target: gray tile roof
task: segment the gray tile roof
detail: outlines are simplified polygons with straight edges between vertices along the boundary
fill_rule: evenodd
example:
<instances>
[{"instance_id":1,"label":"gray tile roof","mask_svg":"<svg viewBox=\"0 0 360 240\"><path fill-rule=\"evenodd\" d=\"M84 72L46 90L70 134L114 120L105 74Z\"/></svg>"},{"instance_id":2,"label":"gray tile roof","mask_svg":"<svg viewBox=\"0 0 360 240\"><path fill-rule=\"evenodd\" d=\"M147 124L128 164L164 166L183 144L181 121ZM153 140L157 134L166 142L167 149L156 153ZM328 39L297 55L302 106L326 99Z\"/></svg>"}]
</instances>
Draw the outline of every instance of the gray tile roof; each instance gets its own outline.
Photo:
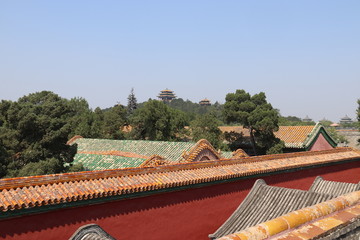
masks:
<instances>
[{"instance_id":1,"label":"gray tile roof","mask_svg":"<svg viewBox=\"0 0 360 240\"><path fill-rule=\"evenodd\" d=\"M69 240L116 240L112 237L99 226L95 224L88 224L83 226L82 226L71 236Z\"/></svg>"},{"instance_id":2,"label":"gray tile roof","mask_svg":"<svg viewBox=\"0 0 360 240\"><path fill-rule=\"evenodd\" d=\"M256 181L252 189L244 200L224 224L214 233L209 235L209 239L214 239L236 232L243 230L248 227L253 226L293 211L319 203L333 198L340 195L354 191L360 186L357 184L332 182L323 180L321 177L317 177L311 187L311 191L307 191L271 186L267 185L264 180L260 179Z\"/></svg>"},{"instance_id":3,"label":"gray tile roof","mask_svg":"<svg viewBox=\"0 0 360 240\"><path fill-rule=\"evenodd\" d=\"M309 190L309 191L314 192L324 193L331 194L335 196L339 196L350 192L359 191L360 189L360 182L357 184L351 183L337 182L324 180L322 177L318 176L313 183Z\"/></svg>"}]
</instances>

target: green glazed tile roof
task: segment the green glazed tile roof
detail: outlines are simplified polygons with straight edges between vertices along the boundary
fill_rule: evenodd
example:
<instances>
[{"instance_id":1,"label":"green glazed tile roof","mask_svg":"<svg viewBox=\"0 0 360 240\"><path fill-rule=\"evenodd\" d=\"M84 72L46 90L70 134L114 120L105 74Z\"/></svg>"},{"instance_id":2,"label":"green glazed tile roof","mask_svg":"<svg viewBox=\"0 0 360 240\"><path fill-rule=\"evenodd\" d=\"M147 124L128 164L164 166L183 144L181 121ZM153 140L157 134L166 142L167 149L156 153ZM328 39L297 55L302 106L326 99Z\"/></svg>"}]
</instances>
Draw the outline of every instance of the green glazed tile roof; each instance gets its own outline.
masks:
<instances>
[{"instance_id":1,"label":"green glazed tile roof","mask_svg":"<svg viewBox=\"0 0 360 240\"><path fill-rule=\"evenodd\" d=\"M134 140L117 140L99 139L79 138L74 141L77 145L77 154L75 155L73 163L82 163L86 170L95 170L114 169L123 168L138 167L148 159L151 155L158 155L169 161L177 162L181 160L183 152L188 152L197 144L194 142L176 142L156 141ZM110 151L129 153L134 153L140 156L120 156L116 154L113 155L105 153ZM223 158L232 158L232 152L222 152L221 154Z\"/></svg>"},{"instance_id":2,"label":"green glazed tile roof","mask_svg":"<svg viewBox=\"0 0 360 240\"><path fill-rule=\"evenodd\" d=\"M136 153L140 155L147 156L149 157L155 154L159 155L165 158L170 161L179 161L183 152L188 151L195 146L196 142L176 142L156 141L134 140L116 140L98 139L94 139L80 138L75 141L78 145L78 152L105 151L118 151Z\"/></svg>"},{"instance_id":3,"label":"green glazed tile roof","mask_svg":"<svg viewBox=\"0 0 360 240\"><path fill-rule=\"evenodd\" d=\"M73 164L74 163L82 163L85 169L88 170L97 170L114 169L123 168L138 167L147 159L125 157L121 156L107 155L91 154L77 153L74 158Z\"/></svg>"},{"instance_id":4,"label":"green glazed tile roof","mask_svg":"<svg viewBox=\"0 0 360 240\"><path fill-rule=\"evenodd\" d=\"M221 154L222 157L225 158L232 158L233 156L233 152L229 151L222 151Z\"/></svg>"}]
</instances>

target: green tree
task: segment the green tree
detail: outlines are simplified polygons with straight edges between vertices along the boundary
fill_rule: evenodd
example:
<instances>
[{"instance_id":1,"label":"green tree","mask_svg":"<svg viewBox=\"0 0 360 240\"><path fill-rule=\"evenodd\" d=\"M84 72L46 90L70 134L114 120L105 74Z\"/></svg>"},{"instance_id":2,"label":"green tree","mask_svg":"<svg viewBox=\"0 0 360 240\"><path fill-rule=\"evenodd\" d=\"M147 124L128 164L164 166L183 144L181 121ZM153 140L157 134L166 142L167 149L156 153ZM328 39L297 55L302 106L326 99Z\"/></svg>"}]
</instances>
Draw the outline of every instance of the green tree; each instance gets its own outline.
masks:
<instances>
[{"instance_id":1,"label":"green tree","mask_svg":"<svg viewBox=\"0 0 360 240\"><path fill-rule=\"evenodd\" d=\"M137 108L137 100L134 93L134 89L132 87L131 92L128 97L127 113L129 117Z\"/></svg>"},{"instance_id":2,"label":"green tree","mask_svg":"<svg viewBox=\"0 0 360 240\"><path fill-rule=\"evenodd\" d=\"M155 100L149 100L148 102L144 103L143 107L136 110L130 119L130 123L133 129L131 133L131 138L135 139L158 140L168 141L181 139L183 135L184 131L184 127L187 123L186 117L184 113L180 111L171 108L163 102Z\"/></svg>"},{"instance_id":3,"label":"green tree","mask_svg":"<svg viewBox=\"0 0 360 240\"><path fill-rule=\"evenodd\" d=\"M118 104L103 113L102 135L103 138L114 139L124 139L124 133L122 132L122 128L126 123L126 116L127 112L124 106Z\"/></svg>"},{"instance_id":4,"label":"green tree","mask_svg":"<svg viewBox=\"0 0 360 240\"><path fill-rule=\"evenodd\" d=\"M307 122L302 121L302 119L298 117L294 116L286 116L288 117L279 116L279 126L307 126L314 125L317 124L313 121Z\"/></svg>"},{"instance_id":5,"label":"green tree","mask_svg":"<svg viewBox=\"0 0 360 240\"><path fill-rule=\"evenodd\" d=\"M191 122L190 127L191 134L193 141L197 141L201 139L205 139L209 141L214 147L218 149L224 147L222 134L219 128L220 122L211 114L208 114L204 115L199 115L195 120Z\"/></svg>"},{"instance_id":6,"label":"green tree","mask_svg":"<svg viewBox=\"0 0 360 240\"><path fill-rule=\"evenodd\" d=\"M271 104L267 102L265 93L261 92L252 96L243 90L236 90L236 92L227 94L226 98L226 102L224 106L224 115L227 122L231 123L231 122L240 124L245 128L249 129L251 143L253 150L256 155L259 153L273 153L277 150L282 149L283 143L274 136L274 132L278 130L278 126L279 116L277 110L273 108Z\"/></svg>"},{"instance_id":7,"label":"green tree","mask_svg":"<svg viewBox=\"0 0 360 240\"><path fill-rule=\"evenodd\" d=\"M1 142L0 151L5 153L2 154L0 168L6 167L6 171L0 170L1 178L5 175L13 177L26 175L56 173L65 171L64 162L72 162L74 151L73 147L66 145L73 128L73 118L77 115L77 111L73 109L68 99L64 99L53 93L48 91L36 92L20 98L17 102L5 101L0 102L0 144Z\"/></svg>"}]
</instances>

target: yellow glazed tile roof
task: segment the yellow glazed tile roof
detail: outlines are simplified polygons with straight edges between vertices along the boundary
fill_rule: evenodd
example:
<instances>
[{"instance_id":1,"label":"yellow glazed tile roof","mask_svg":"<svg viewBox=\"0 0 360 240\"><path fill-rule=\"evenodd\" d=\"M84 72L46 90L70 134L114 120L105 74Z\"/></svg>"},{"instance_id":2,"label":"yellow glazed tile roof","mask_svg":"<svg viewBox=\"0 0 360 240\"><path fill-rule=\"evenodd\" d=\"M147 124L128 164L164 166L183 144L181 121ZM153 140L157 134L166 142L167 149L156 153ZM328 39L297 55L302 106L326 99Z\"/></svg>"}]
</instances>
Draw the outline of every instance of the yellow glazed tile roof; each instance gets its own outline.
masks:
<instances>
[{"instance_id":1,"label":"yellow glazed tile roof","mask_svg":"<svg viewBox=\"0 0 360 240\"><path fill-rule=\"evenodd\" d=\"M279 130L276 132L274 132L274 135L285 143L286 148L305 148L309 146L315 138L320 131L326 132L323 126L319 123L315 124L317 125L311 126L279 126ZM233 131L237 133L242 133L244 137L250 137L249 129L244 128L241 126L220 126L219 129L223 132L229 132ZM336 144L331 137L327 136L332 145L336 145Z\"/></svg>"},{"instance_id":2,"label":"yellow glazed tile roof","mask_svg":"<svg viewBox=\"0 0 360 240\"><path fill-rule=\"evenodd\" d=\"M76 201L80 202L84 200L93 199L105 199L109 197L117 196L126 198L129 194L136 193L144 193L155 190L161 190L171 189L177 187L191 186L197 184L261 174L290 169L295 169L304 167L351 160L356 161L360 160L360 152L349 148L337 148L331 150L282 154L251 157L246 157L239 159L226 159L201 162L196 162L154 167L119 169L58 174L4 179L0 179L0 211L6 212L18 209L25 209L38 208L42 206L69 203Z\"/></svg>"},{"instance_id":3,"label":"yellow glazed tile roof","mask_svg":"<svg viewBox=\"0 0 360 240\"><path fill-rule=\"evenodd\" d=\"M310 134L313 130L315 126L279 126L279 130L278 131L274 133L276 137L288 144L300 145L305 142L305 141Z\"/></svg>"}]
</instances>

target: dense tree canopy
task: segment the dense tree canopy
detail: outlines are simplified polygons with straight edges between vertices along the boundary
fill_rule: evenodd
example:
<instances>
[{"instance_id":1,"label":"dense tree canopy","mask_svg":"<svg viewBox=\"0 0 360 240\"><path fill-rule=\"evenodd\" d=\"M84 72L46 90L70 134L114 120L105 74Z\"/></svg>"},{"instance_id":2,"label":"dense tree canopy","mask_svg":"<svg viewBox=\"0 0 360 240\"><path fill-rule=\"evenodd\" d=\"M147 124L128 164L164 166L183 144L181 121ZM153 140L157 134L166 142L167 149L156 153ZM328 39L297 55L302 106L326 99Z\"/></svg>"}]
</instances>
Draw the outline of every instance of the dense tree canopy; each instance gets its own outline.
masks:
<instances>
[{"instance_id":1,"label":"dense tree canopy","mask_svg":"<svg viewBox=\"0 0 360 240\"><path fill-rule=\"evenodd\" d=\"M231 122L240 124L245 128L249 129L251 142L255 154L260 153L264 154L265 152L271 153L278 152L284 145L274 135L274 131L278 131L278 125L279 117L278 113L266 99L265 93L261 92L252 96L243 90L236 90L236 92L227 94L226 98L226 102L224 106L224 115L227 122L231 123Z\"/></svg>"},{"instance_id":2,"label":"dense tree canopy","mask_svg":"<svg viewBox=\"0 0 360 240\"><path fill-rule=\"evenodd\" d=\"M224 147L226 146L223 142L223 138L222 133L218 127L220 125L220 121L214 116L211 114L207 114L203 115L199 115L195 120L191 122L190 127L191 134L192 138L193 141L197 141L201 139L205 139L209 141L215 148L219 149L219 148L228 150L228 149Z\"/></svg>"},{"instance_id":3,"label":"dense tree canopy","mask_svg":"<svg viewBox=\"0 0 360 240\"><path fill-rule=\"evenodd\" d=\"M197 103L193 103L192 101L188 100L184 101L182 98L178 98L171 101L172 102L166 103L172 108L177 109L185 113L186 113L187 117L190 121L194 120L197 116L211 113L214 116L219 120L221 125L223 122L223 118L222 113L223 105L222 105L217 102L216 102L210 106L203 106Z\"/></svg>"},{"instance_id":4,"label":"dense tree canopy","mask_svg":"<svg viewBox=\"0 0 360 240\"><path fill-rule=\"evenodd\" d=\"M1 170L1 176L18 176L54 173L64 171L64 163L71 161L74 154L73 150L70 146L66 145L69 135L72 131L72 123L77 121L73 120L77 116L77 112L73 107L72 102L62 98L52 92L44 91L42 92L30 94L21 98L17 102L5 101L0 102L0 116L1 121L0 130L1 151L5 152L4 157L1 158L1 167L6 169Z\"/></svg>"},{"instance_id":5,"label":"dense tree canopy","mask_svg":"<svg viewBox=\"0 0 360 240\"><path fill-rule=\"evenodd\" d=\"M157 140L170 141L174 140L178 140L182 138L184 131L184 127L188 124L185 114L179 110L173 109L164 103L160 101L154 100L149 100L140 108L135 111L132 116L130 120L130 124L132 127L131 138L136 139Z\"/></svg>"},{"instance_id":6,"label":"dense tree canopy","mask_svg":"<svg viewBox=\"0 0 360 240\"><path fill-rule=\"evenodd\" d=\"M68 164L72 162L76 150L76 146L70 146L65 143L75 135L80 135L84 137L116 139L124 139L124 134L121 129L126 123L127 112L125 107L119 104L106 110L102 110L97 107L94 112L90 109L86 100L82 98L65 99L49 91L44 91L30 94L21 98L15 102L3 100L0 104L0 177L6 176L10 177L57 173L69 171L81 170L82 166L72 166Z\"/></svg>"},{"instance_id":7,"label":"dense tree canopy","mask_svg":"<svg viewBox=\"0 0 360 240\"><path fill-rule=\"evenodd\" d=\"M313 121L306 122L302 121L302 119L298 117L294 116L286 116L288 117L279 116L279 126L308 126L317 124Z\"/></svg>"}]
</instances>

